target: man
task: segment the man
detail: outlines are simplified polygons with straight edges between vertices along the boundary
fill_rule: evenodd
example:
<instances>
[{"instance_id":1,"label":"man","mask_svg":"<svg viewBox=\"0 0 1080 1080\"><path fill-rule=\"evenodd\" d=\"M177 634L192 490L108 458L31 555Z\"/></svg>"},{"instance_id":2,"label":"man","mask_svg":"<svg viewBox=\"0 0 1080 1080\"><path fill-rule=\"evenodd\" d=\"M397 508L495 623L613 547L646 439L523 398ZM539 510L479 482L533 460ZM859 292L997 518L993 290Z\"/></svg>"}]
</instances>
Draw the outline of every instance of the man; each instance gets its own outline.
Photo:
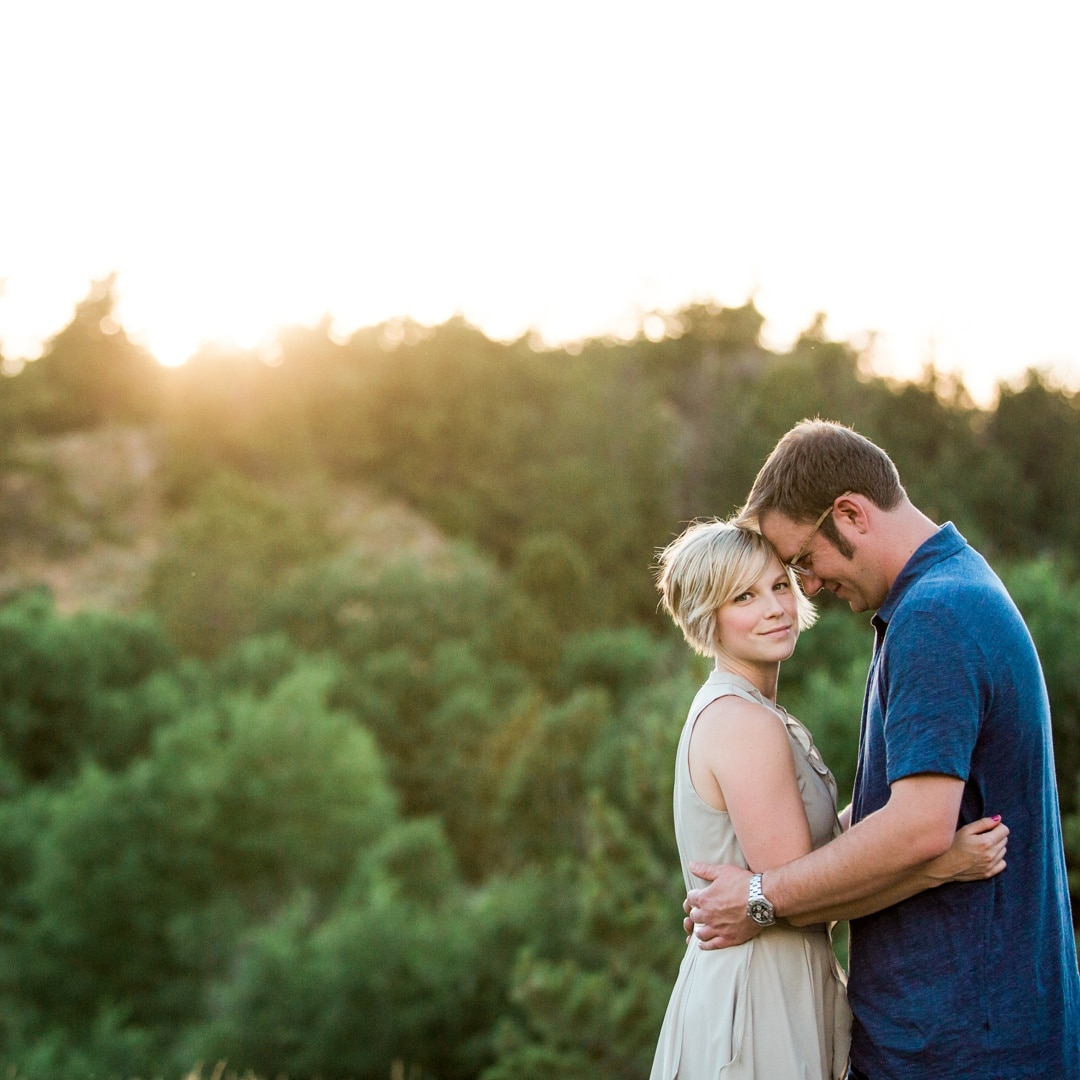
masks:
<instances>
[{"instance_id":1,"label":"man","mask_svg":"<svg viewBox=\"0 0 1080 1080\"><path fill-rule=\"evenodd\" d=\"M703 949L745 942L775 916L798 922L858 915L860 898L891 886L905 874L948 848L957 827L987 814L1000 814L1010 829L1008 870L985 882L943 885L851 923L849 995L855 1019L851 1057L852 1080L1080 1078L1080 983L1069 906L1052 751L1049 706L1039 660L1024 622L998 578L950 523L939 528L910 502L885 451L850 429L827 421L804 421L782 438L762 468L740 518L757 526L799 575L809 596L827 588L857 611L874 611L875 645L865 694L850 828L840 838L809 855L757 876L736 867L691 867L712 885L688 894L686 910Z\"/></svg>"}]
</instances>

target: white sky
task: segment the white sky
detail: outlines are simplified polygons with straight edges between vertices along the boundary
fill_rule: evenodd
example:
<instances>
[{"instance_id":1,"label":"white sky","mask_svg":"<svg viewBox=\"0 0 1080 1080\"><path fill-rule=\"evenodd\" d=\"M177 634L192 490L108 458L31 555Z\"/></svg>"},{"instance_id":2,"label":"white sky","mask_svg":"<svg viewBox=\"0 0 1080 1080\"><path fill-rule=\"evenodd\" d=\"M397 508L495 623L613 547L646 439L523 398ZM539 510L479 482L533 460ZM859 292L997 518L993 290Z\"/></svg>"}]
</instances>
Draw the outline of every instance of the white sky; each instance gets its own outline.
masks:
<instances>
[{"instance_id":1,"label":"white sky","mask_svg":"<svg viewBox=\"0 0 1080 1080\"><path fill-rule=\"evenodd\" d=\"M633 326L641 312L709 298L735 305L754 294L773 345L783 346L822 309L832 336L860 341L874 330L881 369L910 376L932 355L984 399L997 379L1048 364L1079 385L1080 193L1080 6L1072 0L807 3L601 0L455 0L147 3L143 0L28 0L0 5L0 346L7 357L30 356L67 321L93 279L117 271L121 323L163 360L177 363L210 338L254 345L281 324L310 323L329 313L341 332L401 314L436 323L458 311L496 337L537 329L552 343Z\"/></svg>"}]
</instances>

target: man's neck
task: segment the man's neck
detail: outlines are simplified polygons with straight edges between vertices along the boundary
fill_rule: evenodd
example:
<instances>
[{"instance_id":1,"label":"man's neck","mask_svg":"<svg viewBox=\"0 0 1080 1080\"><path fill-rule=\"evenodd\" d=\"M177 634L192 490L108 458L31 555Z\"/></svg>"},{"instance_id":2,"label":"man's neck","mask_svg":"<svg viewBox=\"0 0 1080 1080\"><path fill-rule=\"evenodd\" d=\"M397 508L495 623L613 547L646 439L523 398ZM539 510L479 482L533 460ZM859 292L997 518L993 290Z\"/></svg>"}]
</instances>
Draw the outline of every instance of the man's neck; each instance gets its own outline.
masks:
<instances>
[{"instance_id":1,"label":"man's neck","mask_svg":"<svg viewBox=\"0 0 1080 1080\"><path fill-rule=\"evenodd\" d=\"M883 513L880 555L891 586L915 552L938 531L939 527L926 515L905 498L896 509Z\"/></svg>"}]
</instances>

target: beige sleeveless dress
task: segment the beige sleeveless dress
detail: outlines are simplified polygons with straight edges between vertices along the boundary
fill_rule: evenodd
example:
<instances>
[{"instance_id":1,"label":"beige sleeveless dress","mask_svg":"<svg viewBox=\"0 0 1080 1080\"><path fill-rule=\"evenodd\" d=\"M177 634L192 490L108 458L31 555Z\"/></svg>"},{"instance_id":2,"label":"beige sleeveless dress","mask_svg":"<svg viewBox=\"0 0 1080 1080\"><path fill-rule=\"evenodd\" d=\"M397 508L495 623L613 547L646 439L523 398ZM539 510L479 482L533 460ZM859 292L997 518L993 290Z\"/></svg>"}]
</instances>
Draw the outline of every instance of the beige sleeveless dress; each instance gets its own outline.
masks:
<instances>
[{"instance_id":1,"label":"beige sleeveless dress","mask_svg":"<svg viewBox=\"0 0 1080 1080\"><path fill-rule=\"evenodd\" d=\"M796 929L780 922L741 946L706 952L691 938L664 1018L650 1080L835 1080L845 1074L851 1023L843 974L833 954L829 930L824 924ZM697 794L690 779L688 754L691 734L699 714L716 698L732 694L767 706L787 728L814 848L826 843L840 832L836 811L837 787L805 727L758 692L748 680L716 669L694 699L677 750L674 795L675 832L687 890L708 884L687 870L690 860L748 866L727 814L710 807Z\"/></svg>"}]
</instances>

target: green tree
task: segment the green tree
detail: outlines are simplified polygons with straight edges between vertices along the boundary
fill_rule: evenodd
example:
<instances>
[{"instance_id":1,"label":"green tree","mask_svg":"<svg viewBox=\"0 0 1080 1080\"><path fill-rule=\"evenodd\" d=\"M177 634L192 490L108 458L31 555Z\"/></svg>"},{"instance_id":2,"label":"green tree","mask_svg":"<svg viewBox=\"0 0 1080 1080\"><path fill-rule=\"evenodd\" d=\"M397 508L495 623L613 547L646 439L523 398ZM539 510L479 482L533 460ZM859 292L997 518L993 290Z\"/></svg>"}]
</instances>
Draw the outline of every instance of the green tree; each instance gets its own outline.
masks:
<instances>
[{"instance_id":1,"label":"green tree","mask_svg":"<svg viewBox=\"0 0 1080 1080\"><path fill-rule=\"evenodd\" d=\"M491 966L496 957L508 958L498 939L508 917L486 904L467 903L448 846L436 825L429 821L394 826L358 862L352 883L337 905L322 918L303 897L245 936L232 963L212 990L213 1016L184 1042L186 1060L228 1059L269 1075L320 1076L328 1080L389 1077L395 1062L404 1063L414 1075L459 1080L475 1075L473 1058L491 1020L490 979L500 978Z\"/></svg>"},{"instance_id":2,"label":"green tree","mask_svg":"<svg viewBox=\"0 0 1080 1080\"><path fill-rule=\"evenodd\" d=\"M1080 466L1080 396L1052 388L1038 372L1029 372L1025 383L1018 389L1002 386L997 406L987 424L985 440L987 454L1010 461L1013 466L1006 485L1002 485L992 534L1001 536L1003 549L1011 555L1038 555L1059 551L1068 552L1074 561L1080 556L1080 515L1075 496Z\"/></svg>"},{"instance_id":3,"label":"green tree","mask_svg":"<svg viewBox=\"0 0 1080 1080\"><path fill-rule=\"evenodd\" d=\"M132 343L114 317L115 276L93 284L86 298L77 305L73 320L48 343L41 358L28 364L2 388L15 396L17 424L39 434L90 428L112 423L146 423L154 418L159 407L163 371L150 354Z\"/></svg>"},{"instance_id":4,"label":"green tree","mask_svg":"<svg viewBox=\"0 0 1080 1080\"><path fill-rule=\"evenodd\" d=\"M535 777L537 799L553 787L550 775L565 771L557 783L579 787L574 820L550 815L539 825L523 815L512 818L531 836L557 834L564 840L532 855L551 864L559 895L569 907L561 916L562 940L521 949L514 969L509 1008L496 1031L497 1060L482 1074L485 1080L550 1076L614 1078L647 1074L668 999L685 945L681 922L683 886L674 839L671 805L676 746L689 703L704 673L697 661L681 650L684 663L662 678L658 671L672 660L669 648L659 646L651 675L635 686L622 682L620 707L610 716L611 698L598 690L580 691L538 729L552 749L546 775ZM589 707L609 710L608 722L594 725L591 739L579 735L569 755L557 755L550 741L564 730L585 731ZM524 750L522 774L544 754Z\"/></svg>"},{"instance_id":5,"label":"green tree","mask_svg":"<svg viewBox=\"0 0 1080 1080\"><path fill-rule=\"evenodd\" d=\"M292 372L303 364L268 363L260 352L204 348L181 366L166 371L160 413L166 451L163 483L166 497L174 507L186 505L221 472L230 472L256 482L307 478L318 469L317 428Z\"/></svg>"},{"instance_id":6,"label":"green tree","mask_svg":"<svg viewBox=\"0 0 1080 1080\"><path fill-rule=\"evenodd\" d=\"M115 769L147 750L153 732L175 715L155 676L169 671L177 659L159 622L150 615L120 616L88 611L65 617L56 612L51 596L41 589L14 598L0 608L0 753L21 781L31 783L69 781L88 760Z\"/></svg>"},{"instance_id":7,"label":"green tree","mask_svg":"<svg viewBox=\"0 0 1080 1080\"><path fill-rule=\"evenodd\" d=\"M218 656L263 627L263 614L274 588L282 586L289 573L330 549L332 541L325 522L325 509L316 495L293 503L233 474L221 474L203 489L189 512L180 519L151 571L146 593L147 605L158 614L178 647L187 654L206 658Z\"/></svg>"},{"instance_id":8,"label":"green tree","mask_svg":"<svg viewBox=\"0 0 1080 1080\"><path fill-rule=\"evenodd\" d=\"M351 883L357 861L377 846L397 821L396 803L372 739L349 717L327 706L333 668L311 664L298 668L263 698L244 694L203 705L157 734L151 754L120 773L108 774L91 765L65 790L34 792L2 806L5 861L23 870L8 894L0 980L8 1044L30 1051L66 1032L78 1047L90 1044L95 1025L123 1018L117 1039L145 1033L157 1054L164 1055L179 1031L202 1018L206 984L229 970L238 941L253 927L273 918L301 897L316 912L328 911Z\"/></svg>"}]
</instances>

